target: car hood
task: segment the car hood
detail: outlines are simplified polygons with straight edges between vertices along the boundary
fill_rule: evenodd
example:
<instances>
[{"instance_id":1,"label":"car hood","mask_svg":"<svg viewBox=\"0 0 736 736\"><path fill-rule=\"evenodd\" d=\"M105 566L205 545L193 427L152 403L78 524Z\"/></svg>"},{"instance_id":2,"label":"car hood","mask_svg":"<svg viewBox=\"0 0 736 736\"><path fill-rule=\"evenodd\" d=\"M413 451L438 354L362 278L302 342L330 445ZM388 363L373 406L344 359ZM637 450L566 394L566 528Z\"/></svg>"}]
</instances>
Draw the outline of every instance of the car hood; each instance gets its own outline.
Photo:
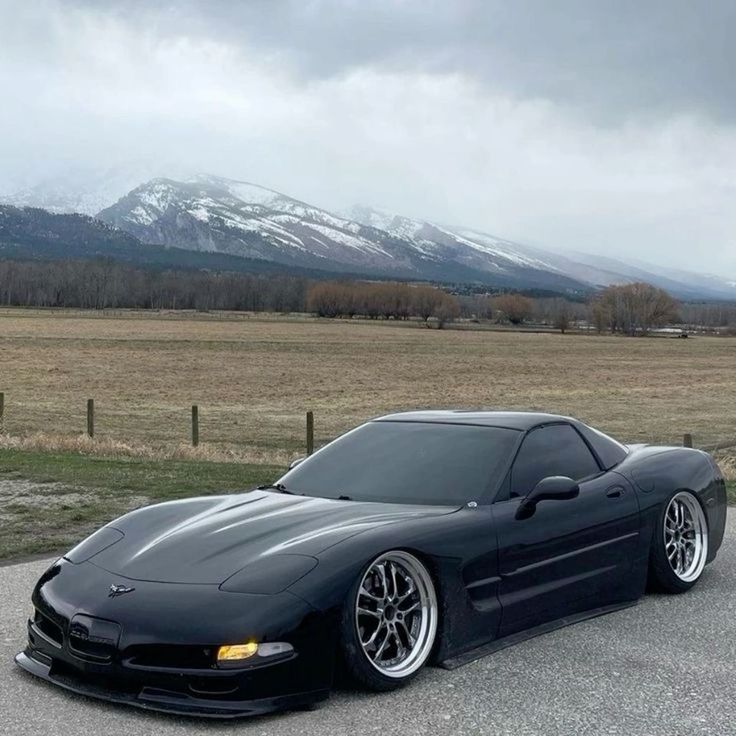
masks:
<instances>
[{"instance_id":1,"label":"car hood","mask_svg":"<svg viewBox=\"0 0 736 736\"><path fill-rule=\"evenodd\" d=\"M239 495L197 498L164 503L135 511L108 525L124 534L121 539L91 557L90 562L112 573L131 579L157 582L219 584L248 565L276 555L304 555L316 557L324 550L368 529L414 518L452 513L454 508L414 505L357 502L288 495L264 491L252 491Z\"/></svg>"}]
</instances>

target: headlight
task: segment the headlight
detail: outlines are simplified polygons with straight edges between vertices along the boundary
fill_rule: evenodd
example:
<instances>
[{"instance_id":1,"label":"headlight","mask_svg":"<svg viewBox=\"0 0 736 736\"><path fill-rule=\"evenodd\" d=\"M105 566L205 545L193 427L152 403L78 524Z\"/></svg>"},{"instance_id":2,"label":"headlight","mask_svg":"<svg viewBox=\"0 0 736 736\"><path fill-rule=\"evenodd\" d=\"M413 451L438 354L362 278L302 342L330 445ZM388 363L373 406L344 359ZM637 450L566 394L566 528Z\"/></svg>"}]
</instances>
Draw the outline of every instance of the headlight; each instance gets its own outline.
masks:
<instances>
[{"instance_id":1,"label":"headlight","mask_svg":"<svg viewBox=\"0 0 736 736\"><path fill-rule=\"evenodd\" d=\"M119 541L125 536L122 532L112 527L103 527L84 540L67 553L63 557L74 564L78 564L88 560L95 555Z\"/></svg>"},{"instance_id":2,"label":"headlight","mask_svg":"<svg viewBox=\"0 0 736 736\"><path fill-rule=\"evenodd\" d=\"M223 668L233 668L264 663L264 660L276 660L290 657L294 652L293 646L285 642L270 642L258 643L254 641L249 641L241 644L227 645L220 646L217 651L217 666Z\"/></svg>"},{"instance_id":3,"label":"headlight","mask_svg":"<svg viewBox=\"0 0 736 736\"><path fill-rule=\"evenodd\" d=\"M253 562L231 576L220 585L221 590L234 593L273 595L281 592L293 584L317 566L318 562L316 558L299 554L268 555Z\"/></svg>"}]
</instances>

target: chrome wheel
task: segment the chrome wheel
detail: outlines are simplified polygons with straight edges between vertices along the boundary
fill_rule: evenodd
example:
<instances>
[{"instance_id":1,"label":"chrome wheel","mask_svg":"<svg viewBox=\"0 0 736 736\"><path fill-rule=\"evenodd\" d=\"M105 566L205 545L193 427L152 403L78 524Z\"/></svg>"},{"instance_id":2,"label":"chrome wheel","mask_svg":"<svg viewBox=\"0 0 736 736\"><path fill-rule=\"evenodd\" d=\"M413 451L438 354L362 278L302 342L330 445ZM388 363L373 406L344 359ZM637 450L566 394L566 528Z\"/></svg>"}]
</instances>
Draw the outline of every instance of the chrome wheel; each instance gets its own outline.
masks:
<instances>
[{"instance_id":1,"label":"chrome wheel","mask_svg":"<svg viewBox=\"0 0 736 736\"><path fill-rule=\"evenodd\" d=\"M684 582L691 582L697 579L702 572L707 557L708 541L707 524L703 510L696 498L690 492L679 492L670 501L665 514L663 531L666 556L675 575Z\"/></svg>"},{"instance_id":2,"label":"chrome wheel","mask_svg":"<svg viewBox=\"0 0 736 736\"><path fill-rule=\"evenodd\" d=\"M393 678L403 678L414 672L424 664L430 654L436 633L438 614L436 594L431 578L423 564L413 555L400 551L392 551L380 556L370 565L359 586L355 604L355 622L360 643L367 659L381 674Z\"/></svg>"}]
</instances>

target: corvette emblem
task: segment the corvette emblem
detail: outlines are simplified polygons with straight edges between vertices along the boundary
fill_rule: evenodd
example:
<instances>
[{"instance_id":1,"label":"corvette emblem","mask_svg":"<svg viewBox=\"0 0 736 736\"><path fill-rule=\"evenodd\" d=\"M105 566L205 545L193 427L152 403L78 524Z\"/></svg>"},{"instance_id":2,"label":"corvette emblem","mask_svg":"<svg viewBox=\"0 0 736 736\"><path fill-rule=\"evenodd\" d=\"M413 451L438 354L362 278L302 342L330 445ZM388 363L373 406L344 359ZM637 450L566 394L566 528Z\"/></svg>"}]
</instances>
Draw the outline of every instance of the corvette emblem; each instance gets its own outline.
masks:
<instances>
[{"instance_id":1,"label":"corvette emblem","mask_svg":"<svg viewBox=\"0 0 736 736\"><path fill-rule=\"evenodd\" d=\"M123 585L118 585L112 584L109 589L108 597L114 598L132 592L136 589L132 587L127 587Z\"/></svg>"}]
</instances>

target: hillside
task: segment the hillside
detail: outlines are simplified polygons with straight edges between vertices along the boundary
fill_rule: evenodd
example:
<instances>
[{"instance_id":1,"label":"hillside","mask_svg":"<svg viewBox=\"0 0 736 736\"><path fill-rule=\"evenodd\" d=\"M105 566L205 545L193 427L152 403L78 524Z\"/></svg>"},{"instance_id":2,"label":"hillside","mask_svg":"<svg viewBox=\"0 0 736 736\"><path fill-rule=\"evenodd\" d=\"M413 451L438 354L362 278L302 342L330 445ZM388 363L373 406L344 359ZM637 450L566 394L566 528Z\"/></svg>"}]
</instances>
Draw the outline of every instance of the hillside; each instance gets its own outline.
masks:
<instances>
[{"instance_id":1,"label":"hillside","mask_svg":"<svg viewBox=\"0 0 736 736\"><path fill-rule=\"evenodd\" d=\"M645 281L665 289L680 300L736 300L736 280L586 253L530 247L472 228L416 219L359 205L338 214L256 184L204 174L180 179L154 178L132 189L96 215L106 228L90 219L57 220L51 230L43 231L50 221L38 208L24 208L23 225L12 229L6 224L1 248L6 257L85 258L103 255L146 266L222 269L257 273L283 271L291 273L461 283L494 289L518 289L581 296L608 285ZM77 206L88 209L94 200L93 193L81 202L78 187L66 191L63 184L32 187L5 199L17 203L40 202L60 213ZM131 172L98 182L101 201L111 201Z\"/></svg>"},{"instance_id":2,"label":"hillside","mask_svg":"<svg viewBox=\"0 0 736 736\"><path fill-rule=\"evenodd\" d=\"M266 260L289 265L341 272L360 272L382 277L457 282L476 282L495 287L516 288L534 288L577 293L587 290L587 286L536 258L524 256L516 248L493 247L478 239L474 241L426 223L411 234L340 216L280 193L253 184L209 176L200 176L185 182L163 179L155 179L135 189L114 205L99 213L99 218L136 236L144 242Z\"/></svg>"},{"instance_id":3,"label":"hillside","mask_svg":"<svg viewBox=\"0 0 736 736\"><path fill-rule=\"evenodd\" d=\"M203 252L145 244L135 237L89 216L77 214L54 214L38 208L20 208L0 204L0 258L18 260L51 260L109 258L130 264L159 269L175 268L241 272L256 274L286 273L303 277L326 278L335 275L330 272L294 266L288 267L268 261L244 258L221 253Z\"/></svg>"}]
</instances>

